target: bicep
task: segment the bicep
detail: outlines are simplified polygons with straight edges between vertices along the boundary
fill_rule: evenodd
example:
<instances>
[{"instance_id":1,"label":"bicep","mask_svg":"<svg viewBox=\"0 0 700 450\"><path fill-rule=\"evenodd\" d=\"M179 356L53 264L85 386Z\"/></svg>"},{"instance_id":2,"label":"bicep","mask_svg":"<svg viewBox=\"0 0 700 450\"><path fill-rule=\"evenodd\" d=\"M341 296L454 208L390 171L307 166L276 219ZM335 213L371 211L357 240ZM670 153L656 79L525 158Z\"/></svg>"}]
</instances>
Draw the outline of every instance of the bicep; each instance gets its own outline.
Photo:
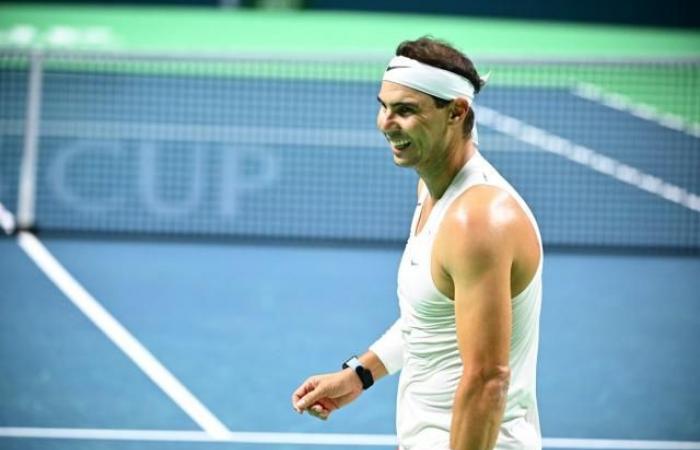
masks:
<instances>
[{"instance_id":1,"label":"bicep","mask_svg":"<svg viewBox=\"0 0 700 450\"><path fill-rule=\"evenodd\" d=\"M455 315L458 345L465 372L481 376L483 371L488 371L508 366L511 331L511 320L510 265L505 259L501 261L486 261L467 263L471 268L453 278L455 289Z\"/></svg>"},{"instance_id":2,"label":"bicep","mask_svg":"<svg viewBox=\"0 0 700 450\"><path fill-rule=\"evenodd\" d=\"M444 230L451 239L443 241L444 257L444 268L451 280L454 288L455 314L459 350L464 364L465 371L479 371L508 365L511 330L511 271L513 260L513 222L507 219L507 214L502 213L498 203L487 197L473 203L484 207L472 207L468 212L461 214L457 208L445 224Z\"/></svg>"}]
</instances>

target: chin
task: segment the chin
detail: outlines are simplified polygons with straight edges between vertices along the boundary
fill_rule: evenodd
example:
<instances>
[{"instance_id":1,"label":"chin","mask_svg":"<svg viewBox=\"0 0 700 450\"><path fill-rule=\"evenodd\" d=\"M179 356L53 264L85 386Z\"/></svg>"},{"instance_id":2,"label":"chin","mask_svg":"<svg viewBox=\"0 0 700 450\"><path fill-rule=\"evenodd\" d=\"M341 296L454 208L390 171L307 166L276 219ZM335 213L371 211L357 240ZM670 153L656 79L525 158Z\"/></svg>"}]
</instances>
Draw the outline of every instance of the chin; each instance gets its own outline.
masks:
<instances>
[{"instance_id":1,"label":"chin","mask_svg":"<svg viewBox=\"0 0 700 450\"><path fill-rule=\"evenodd\" d=\"M395 165L401 167L414 167L418 163L420 159L417 152L411 148L402 150L398 150L390 146L391 150L391 154Z\"/></svg>"},{"instance_id":2,"label":"chin","mask_svg":"<svg viewBox=\"0 0 700 450\"><path fill-rule=\"evenodd\" d=\"M395 155L393 157L394 164L399 167L401 167L410 168L415 166L415 162L414 161L405 159Z\"/></svg>"}]
</instances>

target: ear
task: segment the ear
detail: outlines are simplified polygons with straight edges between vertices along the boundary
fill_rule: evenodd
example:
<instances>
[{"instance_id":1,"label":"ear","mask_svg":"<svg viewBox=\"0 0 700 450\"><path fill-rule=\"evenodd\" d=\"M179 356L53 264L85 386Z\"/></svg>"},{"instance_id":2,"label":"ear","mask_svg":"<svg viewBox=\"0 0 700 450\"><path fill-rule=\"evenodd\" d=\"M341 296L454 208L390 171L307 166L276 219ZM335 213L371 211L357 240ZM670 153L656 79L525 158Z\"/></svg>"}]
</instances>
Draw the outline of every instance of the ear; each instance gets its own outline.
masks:
<instances>
[{"instance_id":1,"label":"ear","mask_svg":"<svg viewBox=\"0 0 700 450\"><path fill-rule=\"evenodd\" d=\"M461 98L456 98L453 102L450 109L450 122L459 122L465 118L469 108L469 104L465 99Z\"/></svg>"}]
</instances>

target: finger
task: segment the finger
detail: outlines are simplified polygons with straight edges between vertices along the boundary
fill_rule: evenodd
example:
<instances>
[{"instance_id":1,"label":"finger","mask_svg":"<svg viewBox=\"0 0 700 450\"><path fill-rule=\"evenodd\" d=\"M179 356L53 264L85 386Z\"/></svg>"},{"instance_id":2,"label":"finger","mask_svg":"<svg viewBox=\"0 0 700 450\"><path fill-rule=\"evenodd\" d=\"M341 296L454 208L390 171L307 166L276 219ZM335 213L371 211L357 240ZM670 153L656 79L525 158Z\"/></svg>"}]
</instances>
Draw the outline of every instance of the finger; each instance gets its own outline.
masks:
<instances>
[{"instance_id":1,"label":"finger","mask_svg":"<svg viewBox=\"0 0 700 450\"><path fill-rule=\"evenodd\" d=\"M327 410L320 405L319 404L315 404L310 407L308 411L312 415L322 420L327 420L328 417L330 413L331 412Z\"/></svg>"},{"instance_id":2,"label":"finger","mask_svg":"<svg viewBox=\"0 0 700 450\"><path fill-rule=\"evenodd\" d=\"M326 414L330 413L330 410L322 405L321 403L317 403L308 408L311 411L313 411L320 414Z\"/></svg>"},{"instance_id":3,"label":"finger","mask_svg":"<svg viewBox=\"0 0 700 450\"><path fill-rule=\"evenodd\" d=\"M339 408L339 406L335 399L327 398L322 398L318 400L317 404L321 405L324 409L330 413L331 412Z\"/></svg>"},{"instance_id":4,"label":"finger","mask_svg":"<svg viewBox=\"0 0 700 450\"><path fill-rule=\"evenodd\" d=\"M299 400L300 398L300 394L297 393L297 391L295 391L292 396L291 398L291 402L294 410L299 413L303 413L302 412L299 408L297 408L296 404Z\"/></svg>"},{"instance_id":5,"label":"finger","mask_svg":"<svg viewBox=\"0 0 700 450\"><path fill-rule=\"evenodd\" d=\"M297 404L301 398L305 395L306 392L300 390L304 387L300 387L297 391L294 392L291 398L291 402L293 407L296 412L300 413L304 412L299 408L297 406Z\"/></svg>"},{"instance_id":6,"label":"finger","mask_svg":"<svg viewBox=\"0 0 700 450\"><path fill-rule=\"evenodd\" d=\"M324 384L319 383L318 385L313 386L313 388L300 397L295 403L295 407L299 410L304 410L308 408L312 405L318 402L318 400L326 396L327 389Z\"/></svg>"},{"instance_id":7,"label":"finger","mask_svg":"<svg viewBox=\"0 0 700 450\"><path fill-rule=\"evenodd\" d=\"M314 377L308 379L297 388L293 393L292 397L295 403L307 393L314 389L316 383Z\"/></svg>"},{"instance_id":8,"label":"finger","mask_svg":"<svg viewBox=\"0 0 700 450\"><path fill-rule=\"evenodd\" d=\"M300 413L303 411L300 411L296 406L297 401L298 403L299 397L296 392L294 392L291 398L292 407L296 412Z\"/></svg>"},{"instance_id":9,"label":"finger","mask_svg":"<svg viewBox=\"0 0 700 450\"><path fill-rule=\"evenodd\" d=\"M310 378L305 382L293 393L292 398L292 404L294 408L297 412L302 413L303 409L298 406L298 404L302 398L310 392L314 390L316 383L314 379Z\"/></svg>"},{"instance_id":10,"label":"finger","mask_svg":"<svg viewBox=\"0 0 700 450\"><path fill-rule=\"evenodd\" d=\"M322 417L320 417L318 413L314 412L309 409L308 411L309 415L313 417L318 419L323 420Z\"/></svg>"}]
</instances>

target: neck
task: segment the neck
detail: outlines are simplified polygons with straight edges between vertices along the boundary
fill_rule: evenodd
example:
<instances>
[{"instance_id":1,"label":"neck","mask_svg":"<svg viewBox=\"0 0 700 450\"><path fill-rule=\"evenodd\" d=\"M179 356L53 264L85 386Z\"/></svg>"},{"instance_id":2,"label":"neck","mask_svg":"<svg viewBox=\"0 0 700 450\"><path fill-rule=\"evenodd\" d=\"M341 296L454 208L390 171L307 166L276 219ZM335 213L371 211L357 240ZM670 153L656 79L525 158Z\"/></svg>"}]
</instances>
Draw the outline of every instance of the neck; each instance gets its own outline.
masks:
<instances>
[{"instance_id":1,"label":"neck","mask_svg":"<svg viewBox=\"0 0 700 450\"><path fill-rule=\"evenodd\" d=\"M417 169L418 174L425 184L429 192L432 199L436 200L442 197L454 178L461 169L474 154L476 150L471 140L461 142L451 151L446 152L445 157L435 162L428 167Z\"/></svg>"}]
</instances>

